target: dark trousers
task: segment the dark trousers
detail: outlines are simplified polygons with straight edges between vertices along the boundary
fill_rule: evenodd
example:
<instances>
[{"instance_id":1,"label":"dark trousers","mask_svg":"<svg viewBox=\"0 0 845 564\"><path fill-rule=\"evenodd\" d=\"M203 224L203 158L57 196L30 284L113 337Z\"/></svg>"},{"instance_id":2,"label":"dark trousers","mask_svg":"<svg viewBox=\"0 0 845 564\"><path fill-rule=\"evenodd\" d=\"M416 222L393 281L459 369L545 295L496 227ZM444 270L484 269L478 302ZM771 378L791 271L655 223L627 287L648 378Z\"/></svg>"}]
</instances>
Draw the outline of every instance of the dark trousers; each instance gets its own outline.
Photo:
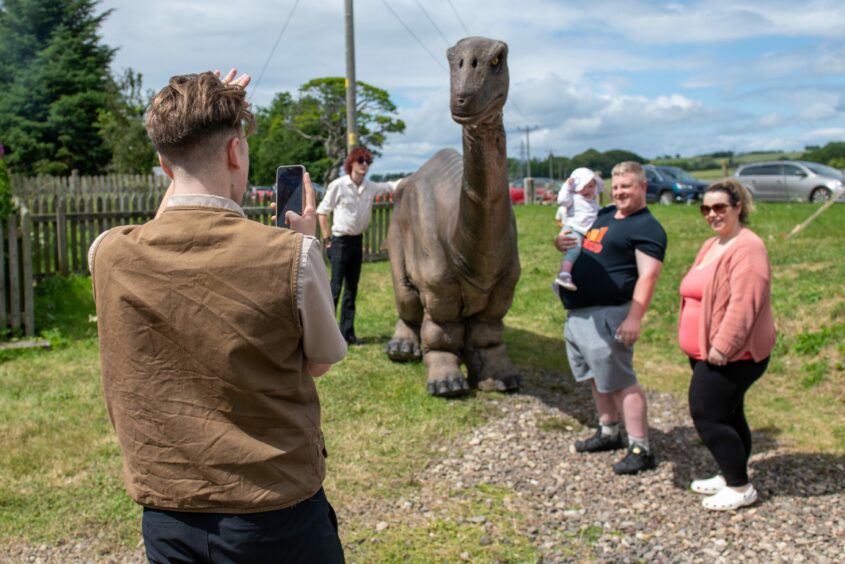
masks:
<instances>
[{"instance_id":1,"label":"dark trousers","mask_svg":"<svg viewBox=\"0 0 845 564\"><path fill-rule=\"evenodd\" d=\"M332 236L329 254L331 265L331 277L330 286L336 310L343 287L339 327L342 335L348 342L355 339L354 321L355 313L355 305L363 258L363 238L360 234L356 236Z\"/></svg>"},{"instance_id":2,"label":"dark trousers","mask_svg":"<svg viewBox=\"0 0 845 564\"><path fill-rule=\"evenodd\" d=\"M152 563L223 563L227 564L256 563L344 563L344 556L337 530L337 518L322 489L314 497L288 508L264 512L245 514L194 513L169 511L145 508L142 521L142 531L148 560Z\"/></svg>"},{"instance_id":3,"label":"dark trousers","mask_svg":"<svg viewBox=\"0 0 845 564\"><path fill-rule=\"evenodd\" d=\"M748 483L747 466L752 446L751 433L744 414L744 396L753 383L762 376L767 367L769 358L757 363L752 360L735 361L722 366L716 366L700 360L690 360L693 372L689 390L689 402L690 412L697 432L714 457L728 486L739 487Z\"/></svg>"}]
</instances>

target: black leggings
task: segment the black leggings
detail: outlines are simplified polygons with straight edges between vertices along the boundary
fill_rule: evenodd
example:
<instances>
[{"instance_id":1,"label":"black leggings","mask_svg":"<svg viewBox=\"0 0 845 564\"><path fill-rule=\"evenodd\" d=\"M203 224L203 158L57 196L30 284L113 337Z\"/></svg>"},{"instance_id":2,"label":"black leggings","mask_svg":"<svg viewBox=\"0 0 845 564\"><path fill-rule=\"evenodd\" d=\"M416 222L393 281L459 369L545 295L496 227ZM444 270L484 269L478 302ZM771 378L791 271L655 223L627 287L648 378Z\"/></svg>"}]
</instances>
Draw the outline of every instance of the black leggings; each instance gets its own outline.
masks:
<instances>
[{"instance_id":1,"label":"black leggings","mask_svg":"<svg viewBox=\"0 0 845 564\"><path fill-rule=\"evenodd\" d=\"M747 464L752 445L751 434L744 413L744 395L753 383L762 376L767 367L769 359L767 358L757 363L752 360L735 361L719 367L700 360L689 359L693 372L689 390L689 402L690 412L697 432L714 457L728 486L739 487L748 483Z\"/></svg>"}]
</instances>

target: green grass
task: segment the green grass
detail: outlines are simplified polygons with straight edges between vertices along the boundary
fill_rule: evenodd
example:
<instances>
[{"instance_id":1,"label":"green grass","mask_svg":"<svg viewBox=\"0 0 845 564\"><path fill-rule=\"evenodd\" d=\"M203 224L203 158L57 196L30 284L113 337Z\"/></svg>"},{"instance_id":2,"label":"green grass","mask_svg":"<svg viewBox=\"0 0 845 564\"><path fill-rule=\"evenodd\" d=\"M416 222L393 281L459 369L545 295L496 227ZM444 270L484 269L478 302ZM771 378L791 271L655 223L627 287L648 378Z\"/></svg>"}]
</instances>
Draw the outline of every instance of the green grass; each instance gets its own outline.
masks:
<instances>
[{"instance_id":1,"label":"green grass","mask_svg":"<svg viewBox=\"0 0 845 564\"><path fill-rule=\"evenodd\" d=\"M0 508L0 547L17 540L36 544L104 534L99 543L134 546L138 542L140 509L122 491L120 456L102 399L89 279L82 277L46 280L37 286L38 326L56 345L52 351L7 351L0 355ZM358 333L367 344L352 349L347 359L318 381L329 453L326 489L334 504L341 509L362 498L389 503L420 488L416 478L452 439L483 423L488 416L483 396L450 402L431 398L425 392L425 372L421 364L393 364L382 353L396 319L388 263L366 264L360 288ZM749 392L747 407L752 429L766 429L793 450L845 453L845 297L841 282L845 277L842 244L845 239L845 206L833 206L794 240L782 237L816 209L811 204L761 204L751 226L767 241L774 272L773 299L780 336L768 373ZM465 495L444 501L445 511L412 523L394 523L376 535L368 516L349 516L342 533L357 561L432 560L535 560L538 552L529 539L520 534L521 516L506 500L515 493L482 486ZM561 337L564 312L548 288L561 258L551 243L556 233L553 207L518 207L522 274L506 324L506 340L512 360L526 373L549 370L560 373L559 392L571 389ZM636 367L647 388L673 392L684 403L690 372L677 343L678 284L709 232L694 206L654 206L653 211L669 233L668 257L637 349ZM547 432L562 432L581 424L566 414L539 423ZM575 555L604 532L588 529L569 539ZM469 518L480 515L495 532L490 543L481 542L486 530Z\"/></svg>"}]
</instances>

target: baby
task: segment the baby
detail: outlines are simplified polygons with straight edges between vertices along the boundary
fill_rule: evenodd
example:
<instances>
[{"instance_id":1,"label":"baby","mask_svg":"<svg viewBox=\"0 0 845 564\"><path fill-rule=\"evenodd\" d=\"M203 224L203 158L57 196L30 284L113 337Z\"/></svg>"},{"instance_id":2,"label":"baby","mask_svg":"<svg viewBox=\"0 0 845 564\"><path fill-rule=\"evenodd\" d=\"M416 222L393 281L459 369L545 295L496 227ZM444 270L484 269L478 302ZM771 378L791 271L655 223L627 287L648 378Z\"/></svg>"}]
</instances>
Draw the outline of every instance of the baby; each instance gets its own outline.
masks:
<instances>
[{"instance_id":1,"label":"baby","mask_svg":"<svg viewBox=\"0 0 845 564\"><path fill-rule=\"evenodd\" d=\"M575 261L580 254L583 238L597 216L599 208L598 195L601 190L602 182L599 176L590 169L582 167L574 170L569 178L564 183L558 194L558 203L561 208L565 208L566 212L561 233L569 232L570 236L577 239L577 245L566 252L564 256L557 276L553 283L570 291L577 291L577 286L573 283L571 272Z\"/></svg>"}]
</instances>

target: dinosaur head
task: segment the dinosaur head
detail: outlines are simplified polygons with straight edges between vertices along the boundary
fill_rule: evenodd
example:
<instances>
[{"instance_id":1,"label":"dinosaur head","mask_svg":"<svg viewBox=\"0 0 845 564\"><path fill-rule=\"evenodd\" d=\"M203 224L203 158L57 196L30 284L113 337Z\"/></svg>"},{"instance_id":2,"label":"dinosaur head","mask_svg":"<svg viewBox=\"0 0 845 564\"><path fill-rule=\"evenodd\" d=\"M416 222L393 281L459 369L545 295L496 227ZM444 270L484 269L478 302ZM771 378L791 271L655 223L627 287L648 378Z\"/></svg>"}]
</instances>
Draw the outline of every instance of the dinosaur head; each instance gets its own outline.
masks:
<instances>
[{"instance_id":1,"label":"dinosaur head","mask_svg":"<svg viewBox=\"0 0 845 564\"><path fill-rule=\"evenodd\" d=\"M446 52L450 67L451 93L450 107L453 119L461 125L488 122L499 115L507 98L509 83L507 60L508 47L505 42L479 37L463 38Z\"/></svg>"}]
</instances>

